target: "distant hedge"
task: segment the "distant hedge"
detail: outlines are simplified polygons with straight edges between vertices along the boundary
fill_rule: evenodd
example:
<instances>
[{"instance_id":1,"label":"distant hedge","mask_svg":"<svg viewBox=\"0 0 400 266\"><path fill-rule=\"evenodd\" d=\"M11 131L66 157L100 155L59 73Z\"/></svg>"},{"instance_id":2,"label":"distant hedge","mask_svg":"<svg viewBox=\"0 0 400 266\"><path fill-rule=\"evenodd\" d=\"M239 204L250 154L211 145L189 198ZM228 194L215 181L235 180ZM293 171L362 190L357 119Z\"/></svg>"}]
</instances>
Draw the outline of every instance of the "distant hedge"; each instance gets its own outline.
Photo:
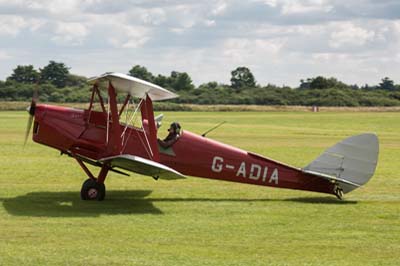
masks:
<instances>
[{"instance_id":1,"label":"distant hedge","mask_svg":"<svg viewBox=\"0 0 400 266\"><path fill-rule=\"evenodd\" d=\"M198 88L186 91L177 92L181 97L173 99L167 102L178 104L190 104L211 105L215 104L242 105L265 105L320 106L349 106L353 107L362 106L400 106L400 91L369 90L357 89L335 88L320 90L282 88L270 86L244 89L239 92L235 92L229 86L219 86L213 89L207 88ZM88 102L90 98L90 90L89 86L79 87L69 87L59 88L47 83L39 85L39 93L41 102ZM0 101L30 101L34 89L36 85L12 82L0 82Z\"/></svg>"}]
</instances>

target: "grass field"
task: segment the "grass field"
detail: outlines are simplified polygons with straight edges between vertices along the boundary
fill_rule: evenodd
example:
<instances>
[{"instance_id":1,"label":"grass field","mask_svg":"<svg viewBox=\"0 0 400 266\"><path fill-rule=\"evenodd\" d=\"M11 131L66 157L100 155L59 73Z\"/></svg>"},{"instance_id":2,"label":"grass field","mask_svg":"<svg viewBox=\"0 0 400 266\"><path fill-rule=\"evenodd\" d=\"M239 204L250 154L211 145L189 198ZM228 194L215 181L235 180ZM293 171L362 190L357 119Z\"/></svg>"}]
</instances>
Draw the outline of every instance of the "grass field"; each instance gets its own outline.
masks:
<instances>
[{"instance_id":1,"label":"grass field","mask_svg":"<svg viewBox=\"0 0 400 266\"><path fill-rule=\"evenodd\" d=\"M24 149L22 145L27 116L26 112L0 112L0 202L0 265L283 265L400 265L400 113L339 112L316 113L296 112L218 112L187 112L165 113L166 121L178 120L186 130L201 133L221 121L228 121L223 127L211 133L209 137L301 167L313 160L320 152L345 137L363 132L376 132L380 139L381 151L376 174L366 186L347 195L344 202L323 194L261 187L195 178L173 181L155 181L150 178L134 175L127 177L111 174L107 180L107 199L103 202L82 202L79 197L79 191L85 175L73 159L59 156L58 152L30 141ZM164 124L161 133L166 133Z\"/></svg>"}]
</instances>

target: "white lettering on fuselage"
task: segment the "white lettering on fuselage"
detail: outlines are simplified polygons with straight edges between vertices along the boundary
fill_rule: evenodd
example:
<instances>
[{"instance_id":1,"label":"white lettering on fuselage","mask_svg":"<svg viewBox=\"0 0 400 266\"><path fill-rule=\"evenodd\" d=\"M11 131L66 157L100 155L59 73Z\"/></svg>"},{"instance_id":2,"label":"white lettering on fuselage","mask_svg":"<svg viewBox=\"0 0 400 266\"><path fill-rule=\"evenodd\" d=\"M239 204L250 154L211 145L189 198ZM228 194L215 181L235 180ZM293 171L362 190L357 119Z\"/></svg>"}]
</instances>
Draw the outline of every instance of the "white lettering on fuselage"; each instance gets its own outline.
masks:
<instances>
[{"instance_id":1,"label":"white lettering on fuselage","mask_svg":"<svg viewBox=\"0 0 400 266\"><path fill-rule=\"evenodd\" d=\"M216 156L213 159L212 167L212 171L217 173L221 172L223 167L222 162L223 164L223 158Z\"/></svg>"},{"instance_id":2,"label":"white lettering on fuselage","mask_svg":"<svg viewBox=\"0 0 400 266\"><path fill-rule=\"evenodd\" d=\"M245 162L242 162L240 166L238 172L237 170L236 176L241 176L246 177L246 167Z\"/></svg>"},{"instance_id":3,"label":"white lettering on fuselage","mask_svg":"<svg viewBox=\"0 0 400 266\"><path fill-rule=\"evenodd\" d=\"M279 173L277 168L274 169L268 179L268 167L266 166L262 167L261 165L253 163L246 165L246 162L241 162L236 172L236 176L239 177L248 178L252 180L260 180L263 182L273 183L277 185L279 181ZM235 166L231 164L224 164L224 158L218 156L214 156L211 168L212 172L221 173L225 167L226 169L235 170Z\"/></svg>"}]
</instances>

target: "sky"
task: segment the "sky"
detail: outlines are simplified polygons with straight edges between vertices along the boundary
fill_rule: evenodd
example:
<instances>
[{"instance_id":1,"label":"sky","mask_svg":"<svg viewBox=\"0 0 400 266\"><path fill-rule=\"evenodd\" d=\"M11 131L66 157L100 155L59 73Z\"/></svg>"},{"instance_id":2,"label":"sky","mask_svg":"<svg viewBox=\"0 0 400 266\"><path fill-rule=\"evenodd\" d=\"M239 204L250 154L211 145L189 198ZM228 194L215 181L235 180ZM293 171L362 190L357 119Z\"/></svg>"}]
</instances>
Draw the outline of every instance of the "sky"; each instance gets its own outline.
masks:
<instances>
[{"instance_id":1,"label":"sky","mask_svg":"<svg viewBox=\"0 0 400 266\"><path fill-rule=\"evenodd\" d=\"M225 0L189 0L185 1L157 0L0 0L0 80L4 80L17 65L33 64L37 68L43 67L51 60L66 63L72 73L90 77L111 71L127 73L131 67L138 64L146 67L154 74L168 75L172 71L186 71L197 85L211 81L229 83L231 71L239 66L249 67L260 85L268 84L298 86L300 80L321 75L336 78L350 84L378 84L382 78L387 76L400 84L400 1L396 0Z\"/></svg>"}]
</instances>

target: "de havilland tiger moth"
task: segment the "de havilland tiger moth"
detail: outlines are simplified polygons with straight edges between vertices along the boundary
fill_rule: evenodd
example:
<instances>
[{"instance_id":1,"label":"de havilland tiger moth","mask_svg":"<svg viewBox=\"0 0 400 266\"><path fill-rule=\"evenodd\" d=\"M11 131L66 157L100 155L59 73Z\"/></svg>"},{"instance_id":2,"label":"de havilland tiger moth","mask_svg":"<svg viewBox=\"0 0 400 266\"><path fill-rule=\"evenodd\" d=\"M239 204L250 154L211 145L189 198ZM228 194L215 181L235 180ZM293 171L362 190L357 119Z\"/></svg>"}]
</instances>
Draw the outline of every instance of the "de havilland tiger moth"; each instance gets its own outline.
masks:
<instances>
[{"instance_id":1,"label":"de havilland tiger moth","mask_svg":"<svg viewBox=\"0 0 400 266\"><path fill-rule=\"evenodd\" d=\"M125 175L128 171L152 177L156 179L176 179L191 176L280 188L303 190L331 194L342 200L343 195L367 183L374 174L378 160L379 146L377 136L371 132L350 137L334 145L305 167L297 168L258 154L240 149L182 129L178 122L171 125L167 139L161 141L157 137L158 129L161 125L162 115L154 117L153 102L175 98L176 94L152 83L120 73L106 73L88 80L91 87L91 96L88 108L84 110L53 105L39 104L36 91L28 110L30 115L25 140L26 142L33 123L32 138L34 142L59 150L62 154L66 154L75 159L88 177L83 183L80 196L84 200L104 200L106 193L104 181L110 171ZM101 168L97 174L89 170L88 164ZM95 104L100 104L98 110L94 109ZM133 122L140 119L138 127ZM118 98L125 101L118 104Z\"/></svg>"}]
</instances>

